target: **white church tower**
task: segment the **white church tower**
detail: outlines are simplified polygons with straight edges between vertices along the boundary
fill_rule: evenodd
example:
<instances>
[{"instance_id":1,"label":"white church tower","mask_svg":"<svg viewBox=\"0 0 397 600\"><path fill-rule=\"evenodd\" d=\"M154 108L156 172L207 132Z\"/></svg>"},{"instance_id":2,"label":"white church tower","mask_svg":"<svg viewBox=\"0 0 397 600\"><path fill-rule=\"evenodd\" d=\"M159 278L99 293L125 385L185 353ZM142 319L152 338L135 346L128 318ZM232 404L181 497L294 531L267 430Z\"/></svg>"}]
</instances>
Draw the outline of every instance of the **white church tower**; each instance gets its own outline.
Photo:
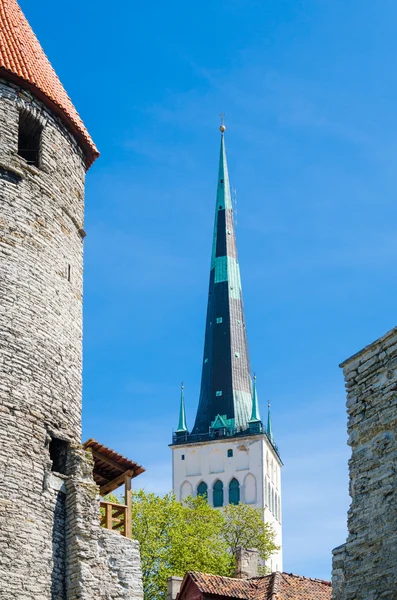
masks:
<instances>
[{"instance_id":1,"label":"white church tower","mask_svg":"<svg viewBox=\"0 0 397 600\"><path fill-rule=\"evenodd\" d=\"M173 456L173 489L178 501L190 495L205 495L209 503L216 507L242 502L263 509L264 520L272 525L276 533L276 543L281 549L270 558L268 565L272 570L282 571L281 459L273 438L269 408L266 428L262 423L259 408L255 377L251 377L239 267L235 237L232 206L224 140L225 127L222 123L220 157L207 315L200 398L194 428L189 432L186 423L183 385L181 397L179 424L171 445Z\"/></svg>"}]
</instances>

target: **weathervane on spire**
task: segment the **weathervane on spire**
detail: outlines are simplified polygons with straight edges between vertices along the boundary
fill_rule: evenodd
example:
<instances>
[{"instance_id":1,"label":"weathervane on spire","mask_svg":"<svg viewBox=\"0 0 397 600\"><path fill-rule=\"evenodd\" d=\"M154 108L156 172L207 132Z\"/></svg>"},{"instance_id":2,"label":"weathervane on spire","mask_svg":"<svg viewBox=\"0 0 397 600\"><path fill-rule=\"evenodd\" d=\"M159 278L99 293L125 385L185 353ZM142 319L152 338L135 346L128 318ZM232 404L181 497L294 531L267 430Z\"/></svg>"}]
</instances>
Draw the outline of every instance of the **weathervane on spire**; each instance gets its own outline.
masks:
<instances>
[{"instance_id":1,"label":"weathervane on spire","mask_svg":"<svg viewBox=\"0 0 397 600\"><path fill-rule=\"evenodd\" d=\"M222 113L220 114L221 120L220 130L222 134L226 131L226 126L224 124L224 119L225 113Z\"/></svg>"}]
</instances>

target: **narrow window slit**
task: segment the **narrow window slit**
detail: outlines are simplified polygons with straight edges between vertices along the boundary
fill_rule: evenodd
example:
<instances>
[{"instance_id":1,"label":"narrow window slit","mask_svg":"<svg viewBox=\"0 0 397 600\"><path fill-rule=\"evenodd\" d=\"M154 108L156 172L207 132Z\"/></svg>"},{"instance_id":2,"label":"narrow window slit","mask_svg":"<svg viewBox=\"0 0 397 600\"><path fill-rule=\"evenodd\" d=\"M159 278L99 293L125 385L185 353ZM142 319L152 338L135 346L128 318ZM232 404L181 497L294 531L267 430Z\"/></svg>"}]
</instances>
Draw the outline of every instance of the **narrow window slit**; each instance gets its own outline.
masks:
<instances>
[{"instance_id":1,"label":"narrow window slit","mask_svg":"<svg viewBox=\"0 0 397 600\"><path fill-rule=\"evenodd\" d=\"M67 467L67 459L69 446L69 442L56 438L52 438L49 445L49 450L50 458L52 462L52 466L51 470L54 472L66 475Z\"/></svg>"},{"instance_id":2,"label":"narrow window slit","mask_svg":"<svg viewBox=\"0 0 397 600\"><path fill-rule=\"evenodd\" d=\"M30 164L39 168L42 131L42 127L38 120L27 110L21 110L19 116L18 145L18 155L25 159L29 165Z\"/></svg>"}]
</instances>

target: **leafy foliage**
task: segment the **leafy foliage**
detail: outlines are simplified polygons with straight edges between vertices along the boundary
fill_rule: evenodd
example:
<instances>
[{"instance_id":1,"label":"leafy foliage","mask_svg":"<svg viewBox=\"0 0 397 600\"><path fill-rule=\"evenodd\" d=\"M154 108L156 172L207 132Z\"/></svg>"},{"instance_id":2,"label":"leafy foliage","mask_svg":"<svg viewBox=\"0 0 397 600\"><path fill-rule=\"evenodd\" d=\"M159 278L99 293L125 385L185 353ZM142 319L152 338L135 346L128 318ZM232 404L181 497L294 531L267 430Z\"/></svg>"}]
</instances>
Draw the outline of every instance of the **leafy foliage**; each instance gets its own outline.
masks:
<instances>
[{"instance_id":1,"label":"leafy foliage","mask_svg":"<svg viewBox=\"0 0 397 600\"><path fill-rule=\"evenodd\" d=\"M167 578L173 575L182 576L189 570L196 570L227 575L231 573L231 557L227 550L227 545L221 534L223 523L222 515L209 506L203 497L190 498L183 504L179 503L171 493L161 497L141 490L133 493L133 538L138 540L140 544L145 600L157 600L166 596Z\"/></svg>"},{"instance_id":2,"label":"leafy foliage","mask_svg":"<svg viewBox=\"0 0 397 600\"><path fill-rule=\"evenodd\" d=\"M230 576L234 573L236 548L240 545L247 548L258 548L261 559L266 559L278 548L274 543L274 533L270 525L262 523L261 510L242 504L236 506L230 505L221 510L212 508L203 496L188 498L182 503L177 502L173 493L160 496L140 490L133 492L132 514L133 538L140 542L145 600L160 600L166 596L167 580L169 576L182 576L188 571L201 571L221 575Z\"/></svg>"},{"instance_id":3,"label":"leafy foliage","mask_svg":"<svg viewBox=\"0 0 397 600\"><path fill-rule=\"evenodd\" d=\"M278 549L275 543L275 533L271 525L263 521L262 510L258 508L256 509L250 506L240 503L237 505L228 505L223 510L223 517L224 521L222 529L222 536L226 543L230 552L234 558L234 565L237 548L240 546L244 548L257 548L261 562L268 560L272 553ZM259 572L266 573L265 567L260 567Z\"/></svg>"}]
</instances>

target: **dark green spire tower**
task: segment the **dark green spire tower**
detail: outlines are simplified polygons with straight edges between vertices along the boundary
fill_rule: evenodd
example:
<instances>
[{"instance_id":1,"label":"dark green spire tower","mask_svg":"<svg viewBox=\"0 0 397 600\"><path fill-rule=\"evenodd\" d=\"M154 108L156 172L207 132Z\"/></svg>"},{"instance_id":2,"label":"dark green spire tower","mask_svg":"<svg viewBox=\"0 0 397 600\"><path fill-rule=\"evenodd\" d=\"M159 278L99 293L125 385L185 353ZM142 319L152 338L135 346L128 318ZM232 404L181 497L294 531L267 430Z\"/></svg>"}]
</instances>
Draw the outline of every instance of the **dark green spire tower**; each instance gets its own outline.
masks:
<instances>
[{"instance_id":1,"label":"dark green spire tower","mask_svg":"<svg viewBox=\"0 0 397 600\"><path fill-rule=\"evenodd\" d=\"M232 204L226 156L224 135L225 127L221 125L221 142L214 229L205 338L200 397L198 409L194 427L192 431L193 435L207 434L214 429L228 429L228 435L249 429L253 398L241 283L235 235Z\"/></svg>"}]
</instances>

